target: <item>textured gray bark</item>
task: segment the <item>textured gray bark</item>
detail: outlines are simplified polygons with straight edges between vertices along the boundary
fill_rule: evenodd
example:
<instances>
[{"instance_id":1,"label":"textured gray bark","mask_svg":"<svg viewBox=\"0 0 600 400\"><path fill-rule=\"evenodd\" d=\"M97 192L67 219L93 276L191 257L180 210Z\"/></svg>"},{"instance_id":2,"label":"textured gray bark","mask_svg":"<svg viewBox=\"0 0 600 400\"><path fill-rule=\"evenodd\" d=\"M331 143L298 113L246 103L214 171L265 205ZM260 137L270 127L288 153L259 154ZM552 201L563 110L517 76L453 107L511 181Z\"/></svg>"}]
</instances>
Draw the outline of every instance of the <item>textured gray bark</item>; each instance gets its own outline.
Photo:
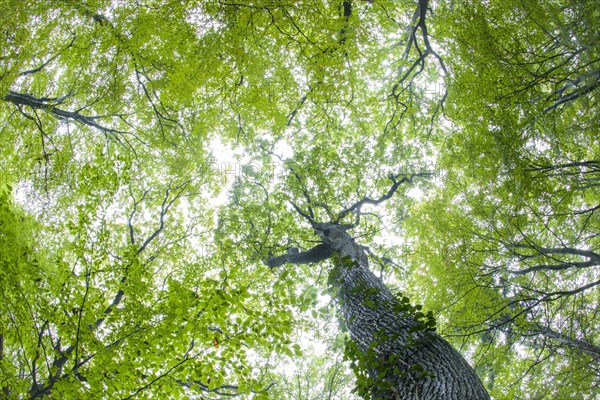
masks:
<instances>
[{"instance_id":1,"label":"textured gray bark","mask_svg":"<svg viewBox=\"0 0 600 400\"><path fill-rule=\"evenodd\" d=\"M462 356L446 341L433 331L423 328L423 323L416 318L414 312L401 310L406 309L379 278L368 269L368 259L363 247L357 244L341 225L328 223L314 224L315 231L328 249L326 255L336 253L334 269L331 276L331 282L337 293L344 319L359 357L367 360L363 365L366 370L366 388L373 399L432 400L475 400L490 399L477 375ZM269 259L266 264L274 266L286 261L287 255ZM292 251L290 258L297 262L300 256ZM301 253L300 257L305 262L311 261ZM325 257L314 257L316 261Z\"/></svg>"}]
</instances>

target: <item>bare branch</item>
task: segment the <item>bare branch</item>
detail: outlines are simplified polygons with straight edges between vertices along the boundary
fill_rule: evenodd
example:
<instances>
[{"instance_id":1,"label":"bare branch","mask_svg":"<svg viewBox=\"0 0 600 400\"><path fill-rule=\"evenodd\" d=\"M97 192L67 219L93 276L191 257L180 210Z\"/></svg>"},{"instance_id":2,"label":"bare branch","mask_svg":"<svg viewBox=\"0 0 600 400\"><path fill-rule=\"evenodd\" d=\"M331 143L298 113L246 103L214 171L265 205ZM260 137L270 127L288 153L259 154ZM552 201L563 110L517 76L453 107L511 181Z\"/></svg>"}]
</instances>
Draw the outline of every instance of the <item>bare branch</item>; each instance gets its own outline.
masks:
<instances>
[{"instance_id":1,"label":"bare branch","mask_svg":"<svg viewBox=\"0 0 600 400\"><path fill-rule=\"evenodd\" d=\"M175 196L169 201L171 186L166 189L165 194L161 208L159 226L144 242L136 252L137 255L144 251L147 246L157 237L164 228L164 218L168 212L170 208L175 201L180 198L187 187L191 182L191 180L187 180L178 186L174 188L177 192Z\"/></svg>"},{"instance_id":2,"label":"bare branch","mask_svg":"<svg viewBox=\"0 0 600 400\"><path fill-rule=\"evenodd\" d=\"M275 268L280 266L287 262L294 264L306 264L318 262L329 258L334 254L330 246L324 244L320 244L308 250L300 253L297 248L293 247L288 249L287 254L276 257L270 255L268 259L263 263L271 268Z\"/></svg>"},{"instance_id":3,"label":"bare branch","mask_svg":"<svg viewBox=\"0 0 600 400\"><path fill-rule=\"evenodd\" d=\"M117 135L127 133L119 130L106 127L97 123L96 120L100 117L82 115L77 111L69 111L58 108L55 105L60 103L65 97L57 99L40 98L28 94L11 91L4 97L4 100L18 106L30 106L32 109L45 111L56 117L68 120L72 120L84 125L97 129L106 134L109 134L116 141L121 142ZM60 100L57 102L50 102L53 100Z\"/></svg>"},{"instance_id":4,"label":"bare branch","mask_svg":"<svg viewBox=\"0 0 600 400\"><path fill-rule=\"evenodd\" d=\"M537 271L548 270L555 270L553 271L563 270L571 268L585 268L600 265L600 254L592 251L566 247L554 248L535 247L535 246L528 244L513 244L508 246L514 248L529 249L534 250L539 254L533 255L525 255L515 252L516 256L524 260L530 258L538 257L542 256L547 257L554 258L553 255L570 255L583 257L587 258L587 261L575 261L561 262L559 259L557 264L540 264L521 270L509 270L510 273L517 275L522 275Z\"/></svg>"},{"instance_id":5,"label":"bare branch","mask_svg":"<svg viewBox=\"0 0 600 400\"><path fill-rule=\"evenodd\" d=\"M290 203L298 213L308 221L311 225L311 227L314 223L314 217L312 217L303 212L294 202L290 200ZM309 205L309 209L312 216L312 211Z\"/></svg>"},{"instance_id":6,"label":"bare branch","mask_svg":"<svg viewBox=\"0 0 600 400\"><path fill-rule=\"evenodd\" d=\"M563 343L568 346L576 348L581 351L594 357L600 359L600 347L593 344L587 341L574 338L570 336L554 330L546 326L538 324L532 324L532 332L535 334L539 334L558 342Z\"/></svg>"},{"instance_id":7,"label":"bare branch","mask_svg":"<svg viewBox=\"0 0 600 400\"><path fill-rule=\"evenodd\" d=\"M335 222L342 220L345 216L352 212L360 212L361 207L366 204L378 205L384 202L392 197L397 190L401 184L406 183L404 182L412 183L414 177L428 177L432 175L431 173L418 173L402 177L402 179L398 180L396 179L403 175L401 174L395 176L390 174L389 178L393 183L386 194L382 195L379 199L373 199L366 197L356 202L352 205L341 212Z\"/></svg>"},{"instance_id":8,"label":"bare branch","mask_svg":"<svg viewBox=\"0 0 600 400\"><path fill-rule=\"evenodd\" d=\"M62 54L62 52L69 48L74 44L76 37L77 36L73 35L71 42L62 49L60 51L37 67L33 69L25 71L19 74L19 76L25 76L37 73L44 69L44 68L52 62Z\"/></svg>"},{"instance_id":9,"label":"bare branch","mask_svg":"<svg viewBox=\"0 0 600 400\"><path fill-rule=\"evenodd\" d=\"M150 189L147 189L143 194L140 200L138 202L135 198L132 192L131 187L132 186L129 186L129 190L130 196L133 200L134 204L133 209L128 219L128 223L130 240L130 244L133 245L135 244L134 228L133 225L132 220L137 210L138 205L142 202L150 191Z\"/></svg>"}]
</instances>

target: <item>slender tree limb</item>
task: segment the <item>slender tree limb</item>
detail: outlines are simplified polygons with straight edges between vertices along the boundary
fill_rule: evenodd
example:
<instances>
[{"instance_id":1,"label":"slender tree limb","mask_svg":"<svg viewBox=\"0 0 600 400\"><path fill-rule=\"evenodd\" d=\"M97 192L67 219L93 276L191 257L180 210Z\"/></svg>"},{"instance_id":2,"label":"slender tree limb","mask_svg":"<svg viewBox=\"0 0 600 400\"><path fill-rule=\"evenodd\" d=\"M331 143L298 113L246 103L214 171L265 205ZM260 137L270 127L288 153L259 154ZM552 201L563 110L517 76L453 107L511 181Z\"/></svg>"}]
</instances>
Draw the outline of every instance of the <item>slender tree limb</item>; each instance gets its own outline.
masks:
<instances>
[{"instance_id":1,"label":"slender tree limb","mask_svg":"<svg viewBox=\"0 0 600 400\"><path fill-rule=\"evenodd\" d=\"M403 176L402 174L398 175L390 175L389 178L393 184L384 195L377 199L366 197L356 202L352 205L341 212L335 222L342 220L347 215L352 212L359 212L362 206L366 204L378 205L384 202L392 197L398 189L400 185L407 182L412 184L414 177L428 177L432 175L431 173L417 173L415 174L411 174L407 176ZM402 179L398 180L397 179L402 176Z\"/></svg>"},{"instance_id":2,"label":"slender tree limb","mask_svg":"<svg viewBox=\"0 0 600 400\"><path fill-rule=\"evenodd\" d=\"M73 45L75 41L76 37L74 34L73 36L70 43L64 47L58 52L47 60L37 67L33 69L29 70L27 70L19 74L19 76L24 76L31 75L37 73L41 71L48 65L60 56L64 51L73 46Z\"/></svg>"},{"instance_id":3,"label":"slender tree limb","mask_svg":"<svg viewBox=\"0 0 600 400\"><path fill-rule=\"evenodd\" d=\"M72 120L79 123L96 129L110 136L115 140L121 142L118 136L126 133L115 129L106 127L97 123L98 116L87 116L79 113L79 111L69 111L56 107L56 104L60 104L65 97L58 99L38 98L29 94L11 91L4 97L4 101L11 103L18 106L27 106L37 110L41 110L61 119Z\"/></svg>"},{"instance_id":4,"label":"slender tree limb","mask_svg":"<svg viewBox=\"0 0 600 400\"><path fill-rule=\"evenodd\" d=\"M590 261L584 262L569 262L557 264L542 264L533 266L525 269L519 270L508 270L511 274L516 275L525 275L533 272L542 271L558 271L573 268L581 269L590 267L600 265L600 262Z\"/></svg>"},{"instance_id":5,"label":"slender tree limb","mask_svg":"<svg viewBox=\"0 0 600 400\"><path fill-rule=\"evenodd\" d=\"M539 324L532 324L532 328L531 330L534 334L538 334L558 342L577 349L587 354L600 359L600 346L597 346L587 341L574 338L570 336L554 330L546 326Z\"/></svg>"},{"instance_id":6,"label":"slender tree limb","mask_svg":"<svg viewBox=\"0 0 600 400\"><path fill-rule=\"evenodd\" d=\"M537 247L527 244L513 244L509 247L518 248L523 248L532 249L538 251L542 255L546 256L550 254L565 254L576 255L586 257L591 259L600 260L600 254L593 251L574 248L568 247L548 248L544 247Z\"/></svg>"}]
</instances>

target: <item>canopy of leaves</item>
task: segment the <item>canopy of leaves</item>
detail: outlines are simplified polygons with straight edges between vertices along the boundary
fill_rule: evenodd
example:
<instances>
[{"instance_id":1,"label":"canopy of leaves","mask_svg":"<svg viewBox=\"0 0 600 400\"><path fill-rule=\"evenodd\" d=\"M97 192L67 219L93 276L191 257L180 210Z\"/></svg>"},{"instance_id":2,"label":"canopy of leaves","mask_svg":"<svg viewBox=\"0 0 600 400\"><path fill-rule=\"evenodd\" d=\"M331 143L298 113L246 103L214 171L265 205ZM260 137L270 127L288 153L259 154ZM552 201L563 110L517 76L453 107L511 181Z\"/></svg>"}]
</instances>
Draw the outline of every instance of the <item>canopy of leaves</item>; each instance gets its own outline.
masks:
<instances>
[{"instance_id":1,"label":"canopy of leaves","mask_svg":"<svg viewBox=\"0 0 600 400\"><path fill-rule=\"evenodd\" d=\"M318 239L294 206L320 221L329 221L360 199L383 197L392 185L391 176L432 173L434 177L405 183L386 202L345 213L343 223L361 221L352 234L372 251L372 269L437 315L439 330L456 344L476 368L494 398L595 398L599 381L600 213L600 12L595 1L400 1L394 0L220 1L4 1L0 6L0 383L4 395L20 398L219 398L223 397L317 399L350 398L353 383L340 354L344 336L336 327L336 311L326 292L327 263L270 270L261 261L290 247L311 248ZM312 340L329 344L326 352L310 348Z\"/></svg>"}]
</instances>

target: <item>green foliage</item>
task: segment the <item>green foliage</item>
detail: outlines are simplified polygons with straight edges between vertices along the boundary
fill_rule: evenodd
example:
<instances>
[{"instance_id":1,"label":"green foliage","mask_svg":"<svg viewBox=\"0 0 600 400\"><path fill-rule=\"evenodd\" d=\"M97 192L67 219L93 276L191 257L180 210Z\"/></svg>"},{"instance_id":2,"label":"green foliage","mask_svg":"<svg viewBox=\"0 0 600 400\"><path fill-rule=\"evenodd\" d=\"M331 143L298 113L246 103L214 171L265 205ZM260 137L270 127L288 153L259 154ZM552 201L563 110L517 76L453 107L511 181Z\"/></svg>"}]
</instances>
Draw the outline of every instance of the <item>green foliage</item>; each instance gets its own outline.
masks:
<instances>
[{"instance_id":1,"label":"green foliage","mask_svg":"<svg viewBox=\"0 0 600 400\"><path fill-rule=\"evenodd\" d=\"M417 363L407 367L401 362L399 353L391 353L382 358L381 353L381 348L396 348L400 333L394 333L384 328L377 332L369 346L364 348L347 336L344 346L344 359L350 362L350 367L353 371L356 378L354 393L364 399L378 398L379 394L389 393L399 378L408 377L415 380L431 377L431 373L426 371L423 366ZM352 260L349 256L340 257L336 252L331 259L334 266L329 273L328 282L329 292L342 304L348 295L362 299L362 303L373 309L378 308L388 309L397 315L399 319L410 321L411 326L408 332L408 336L401 339L403 348L417 347L423 340L427 340L427 333L436 331L436 322L432 311L423 314L421 305L412 305L409 298L399 293L395 293L396 298L389 304L377 304L379 289L362 285L356 285L351 289L353 293L340 293L340 276L349 269L360 268L357 261Z\"/></svg>"},{"instance_id":2,"label":"green foliage","mask_svg":"<svg viewBox=\"0 0 600 400\"><path fill-rule=\"evenodd\" d=\"M335 323L335 308L326 301L338 295L336 272L354 266L346 260L270 270L261 263L269 254L282 255L289 247L312 248L317 238L292 203L318 221L330 221L358 200L381 198L390 188L389 174L436 171L435 179L402 185L388 202L361 209L360 226L353 231L358 243L372 248L371 268L380 268L386 283L402 288L394 310L416 320L413 334L436 330L457 339L495 398L592 398L597 395L598 298L600 114L598 106L600 15L595 1L453 1L429 2L426 20L431 50L412 20L417 2L384 0L352 1L352 14L344 18L341 0L317 0L287 3L271 1L27 1L3 0L0 11L0 389L14 398L146 398L219 398L234 394L249 398L291 398L298 388L298 398L348 397L348 365L337 358L340 342L330 356L304 352L299 326L318 331L322 318ZM366 371L382 368L368 355L351 352L362 389L377 384ZM271 362L297 364L297 375L287 375ZM415 364L408 372L416 376L428 373ZM356 222L351 212L340 223ZM292 380L309 377L306 387Z\"/></svg>"},{"instance_id":3,"label":"green foliage","mask_svg":"<svg viewBox=\"0 0 600 400\"><path fill-rule=\"evenodd\" d=\"M592 398L597 375L585 375L586 364L596 358L583 350L584 343L597 344L597 321L591 313L598 301L596 290L597 266L578 251L585 249L598 254L597 227L598 184L596 164L599 156L597 90L592 88L598 70L597 55L598 24L590 22L599 16L593 2L544 2L533 4L507 1L482 4L466 3L442 6L436 20L444 32L448 71L447 115L454 125L447 133L440 151L439 166L443 179L411 213L420 217L408 220L408 234L417 241L410 257L413 271L409 288L427 307L440 312L441 331L455 336L458 343L470 343L474 359L481 359L478 368L495 398Z\"/></svg>"},{"instance_id":4,"label":"green foliage","mask_svg":"<svg viewBox=\"0 0 600 400\"><path fill-rule=\"evenodd\" d=\"M397 339L383 329L376 334L374 339L366 349L362 348L354 341L348 338L345 343L344 352L345 359L350 361L350 367L353 371L356 378L354 392L363 399L377 399L391 392L399 379L404 379L408 377L413 381L429 378L435 378L434 374L428 371L419 363L408 365L401 360L401 355L397 353L392 353L382 357L379 350ZM414 335L403 345L407 348L415 346ZM411 333L424 332L427 328L420 327L416 329L412 329ZM420 335L421 339L422 341L424 336Z\"/></svg>"}]
</instances>

